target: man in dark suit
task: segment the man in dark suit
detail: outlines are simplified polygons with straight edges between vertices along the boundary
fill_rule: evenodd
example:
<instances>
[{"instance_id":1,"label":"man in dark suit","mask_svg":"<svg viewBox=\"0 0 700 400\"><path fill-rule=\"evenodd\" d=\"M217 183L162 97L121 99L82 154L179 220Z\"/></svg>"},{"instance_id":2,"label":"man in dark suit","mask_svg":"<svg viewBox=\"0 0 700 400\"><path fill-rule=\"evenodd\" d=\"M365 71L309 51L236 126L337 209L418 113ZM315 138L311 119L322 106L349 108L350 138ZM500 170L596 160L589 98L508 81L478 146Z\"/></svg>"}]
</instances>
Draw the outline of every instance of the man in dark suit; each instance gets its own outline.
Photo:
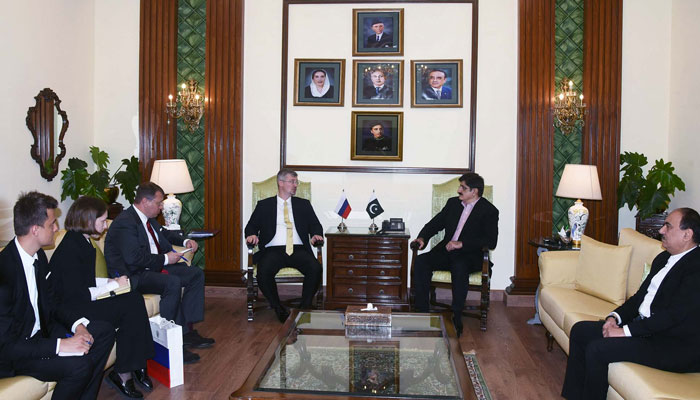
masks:
<instances>
[{"instance_id":1,"label":"man in dark suit","mask_svg":"<svg viewBox=\"0 0 700 400\"><path fill-rule=\"evenodd\" d=\"M52 399L96 399L106 362L114 342L115 334L110 324L100 321L88 321L70 310L54 308L47 258L41 247L53 245L54 234L58 229L55 213L58 204L54 198L37 192L31 192L22 195L13 208L15 237L0 254L0 378L18 375L28 375L44 381L57 381ZM80 356L64 357L67 353Z\"/></svg>"},{"instance_id":2,"label":"man in dark suit","mask_svg":"<svg viewBox=\"0 0 700 400\"><path fill-rule=\"evenodd\" d=\"M391 86L386 84L386 75L384 70L379 67L375 67L370 70L370 79L372 84L363 87L363 99L383 100L392 99L393 95L393 90Z\"/></svg>"},{"instance_id":3,"label":"man in dark suit","mask_svg":"<svg viewBox=\"0 0 700 400\"><path fill-rule=\"evenodd\" d=\"M428 85L424 87L422 94L422 98L426 100L431 100L452 99L451 87L445 86L447 76L445 71L438 69L432 69L429 74L427 80Z\"/></svg>"},{"instance_id":4,"label":"man in dark suit","mask_svg":"<svg viewBox=\"0 0 700 400\"><path fill-rule=\"evenodd\" d=\"M415 262L415 295L415 309L420 312L429 312L429 289L433 270L446 270L451 272L453 321L459 337L463 329L461 316L467 294L469 274L482 269L483 248L495 249L497 243L498 233L498 209L483 197L484 179L476 173L466 173L459 178L458 197L449 198L443 209L424 226L414 241L419 244L419 249L423 249L427 241L441 230L445 231L445 238L429 252L419 255Z\"/></svg>"},{"instance_id":5,"label":"man in dark suit","mask_svg":"<svg viewBox=\"0 0 700 400\"><path fill-rule=\"evenodd\" d=\"M214 339L202 337L193 327L194 323L202 321L204 317L204 275L202 270L195 266L187 266L182 260L183 253L174 252L172 245L185 246L195 252L199 245L193 240L185 239L177 233L163 228L156 219L163 207L164 192L160 186L151 182L144 182L138 187L133 205L118 215L111 224L106 236L104 253L110 277L126 275L130 277L132 288L143 294L151 293L160 295L160 313L163 318L174 321L183 328L183 358L185 363L192 363L199 360L199 356L186 348L204 348L213 346Z\"/></svg>"},{"instance_id":6,"label":"man in dark suit","mask_svg":"<svg viewBox=\"0 0 700 400\"><path fill-rule=\"evenodd\" d=\"M298 184L297 173L290 169L282 168L277 175L278 196L263 199L258 202L245 229L246 242L251 245L258 245L260 250L252 257L257 265L257 278L260 289L274 310L280 322L284 322L289 315L288 311L281 305L274 276L283 268L289 266L298 269L304 276L301 305L301 309L309 309L312 305L312 300L318 288L322 274L322 266L315 257L311 245L322 239L322 227L309 201L295 196Z\"/></svg>"},{"instance_id":7,"label":"man in dark suit","mask_svg":"<svg viewBox=\"0 0 700 400\"><path fill-rule=\"evenodd\" d=\"M366 43L366 48L389 48L393 47L393 39L392 34L384 31L385 26L382 20L373 20L372 23L371 28L375 33L371 35L367 36Z\"/></svg>"},{"instance_id":8,"label":"man in dark suit","mask_svg":"<svg viewBox=\"0 0 700 400\"><path fill-rule=\"evenodd\" d=\"M665 251L656 256L649 274L635 294L613 312L603 321L580 321L571 328L569 356L562 394L567 399L606 399L608 387L608 364L615 362L626 361L673 372L700 372L700 260L700 216L695 210L688 208L679 208L670 213L660 231Z\"/></svg>"}]
</instances>

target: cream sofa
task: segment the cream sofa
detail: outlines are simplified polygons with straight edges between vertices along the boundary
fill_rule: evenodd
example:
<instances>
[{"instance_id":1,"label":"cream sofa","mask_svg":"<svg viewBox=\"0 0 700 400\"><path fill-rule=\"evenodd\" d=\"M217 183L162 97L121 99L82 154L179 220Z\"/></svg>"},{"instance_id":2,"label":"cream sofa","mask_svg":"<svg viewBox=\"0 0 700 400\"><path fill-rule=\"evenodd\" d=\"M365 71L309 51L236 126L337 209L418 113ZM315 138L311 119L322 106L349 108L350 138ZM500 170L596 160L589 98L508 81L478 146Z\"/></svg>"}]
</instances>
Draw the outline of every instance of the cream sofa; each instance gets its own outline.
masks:
<instances>
[{"instance_id":1,"label":"cream sofa","mask_svg":"<svg viewBox=\"0 0 700 400\"><path fill-rule=\"evenodd\" d=\"M598 320L604 318L622 302L638 290L645 272L656 255L662 251L661 242L647 237L631 229L623 229L620 234L619 246L604 245L594 241L604 251L617 252L619 260L625 260L623 246L631 247L631 253L627 256L628 264L625 270L620 268L609 274L605 272L587 276L599 280L598 285L610 287L611 274L623 274L622 289L623 297L611 302L609 296L602 294L593 294L579 282L581 275L579 257L585 257L577 251L553 251L542 253L539 259L540 275L540 293L538 303L540 318L547 331L549 351L554 339L568 355L569 349L569 336L571 328L576 322L584 320ZM700 399L700 373L681 374L663 371L627 362L611 363L608 374L609 384L607 399L645 400L656 399ZM606 271L605 268L617 268L606 265L598 265L603 269L596 272ZM612 278L619 290L620 279Z\"/></svg>"},{"instance_id":2,"label":"cream sofa","mask_svg":"<svg viewBox=\"0 0 700 400\"><path fill-rule=\"evenodd\" d=\"M0 379L0 399L5 400L47 400L51 398L55 386L55 382L43 382L28 376L16 376L9 378L4 378ZM159 314L159 308L160 296L148 294L144 296L146 307L149 317ZM55 243L53 247L45 249L46 254L49 260L55 248L60 243L66 230L60 230L55 237ZM116 359L116 344L110 355L105 368L106 369L112 366ZM97 244L104 250L104 234Z\"/></svg>"}]
</instances>

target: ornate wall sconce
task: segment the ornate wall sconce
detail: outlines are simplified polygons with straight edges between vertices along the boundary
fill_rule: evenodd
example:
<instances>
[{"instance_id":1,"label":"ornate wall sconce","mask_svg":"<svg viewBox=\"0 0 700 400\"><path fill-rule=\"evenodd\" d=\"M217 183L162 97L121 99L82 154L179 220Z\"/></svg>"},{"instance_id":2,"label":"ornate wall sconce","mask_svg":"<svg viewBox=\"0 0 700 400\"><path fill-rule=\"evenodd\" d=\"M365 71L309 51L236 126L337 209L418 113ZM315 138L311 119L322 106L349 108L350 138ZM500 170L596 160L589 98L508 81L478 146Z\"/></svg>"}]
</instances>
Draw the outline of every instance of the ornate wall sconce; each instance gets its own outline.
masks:
<instances>
[{"instance_id":1,"label":"ornate wall sconce","mask_svg":"<svg viewBox=\"0 0 700 400\"><path fill-rule=\"evenodd\" d=\"M196 130L204 113L204 98L198 87L198 82L193 79L189 79L187 84L183 83L177 97L177 101L173 101L173 97L170 93L166 107L166 112L170 118L180 118L182 117L189 131L192 133ZM180 109L177 108L177 103L180 103Z\"/></svg>"},{"instance_id":2,"label":"ornate wall sconce","mask_svg":"<svg viewBox=\"0 0 700 400\"><path fill-rule=\"evenodd\" d=\"M555 97L554 104L554 125L559 128L563 133L569 135L579 120L581 122L580 126L584 126L584 117L586 113L586 105L583 101L583 94L577 96L577 92L573 90L573 82L570 80L562 79L560 87L561 91L559 95Z\"/></svg>"}]
</instances>

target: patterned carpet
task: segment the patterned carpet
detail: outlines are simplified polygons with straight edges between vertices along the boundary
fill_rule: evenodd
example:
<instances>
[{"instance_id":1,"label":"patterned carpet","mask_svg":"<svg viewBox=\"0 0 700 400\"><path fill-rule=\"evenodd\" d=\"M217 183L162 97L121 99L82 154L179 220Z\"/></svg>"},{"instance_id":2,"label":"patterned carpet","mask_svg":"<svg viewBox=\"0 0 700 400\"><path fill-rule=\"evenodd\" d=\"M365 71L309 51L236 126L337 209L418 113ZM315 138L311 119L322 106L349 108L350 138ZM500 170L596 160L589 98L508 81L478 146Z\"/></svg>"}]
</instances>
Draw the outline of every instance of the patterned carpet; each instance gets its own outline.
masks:
<instances>
[{"instance_id":1,"label":"patterned carpet","mask_svg":"<svg viewBox=\"0 0 700 400\"><path fill-rule=\"evenodd\" d=\"M480 367L479 366L476 355L474 350L464 353L464 357L477 399L482 400L492 400L490 392L487 386Z\"/></svg>"}]
</instances>

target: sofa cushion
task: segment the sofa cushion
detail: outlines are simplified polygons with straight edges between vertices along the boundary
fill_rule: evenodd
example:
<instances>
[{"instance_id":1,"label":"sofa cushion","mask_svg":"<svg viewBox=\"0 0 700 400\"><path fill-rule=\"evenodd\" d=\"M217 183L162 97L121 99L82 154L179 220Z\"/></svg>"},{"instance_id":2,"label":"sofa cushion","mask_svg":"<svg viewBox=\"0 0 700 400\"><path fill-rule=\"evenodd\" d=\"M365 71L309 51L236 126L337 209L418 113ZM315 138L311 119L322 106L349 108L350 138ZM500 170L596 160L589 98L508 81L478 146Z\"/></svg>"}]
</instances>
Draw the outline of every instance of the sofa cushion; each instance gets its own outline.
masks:
<instances>
[{"instance_id":1,"label":"sofa cushion","mask_svg":"<svg viewBox=\"0 0 700 400\"><path fill-rule=\"evenodd\" d=\"M618 246L602 243L584 235L582 241L576 273L576 288L580 291L613 303L619 306L625 301L626 296L629 262L632 249L630 246Z\"/></svg>"},{"instance_id":2,"label":"sofa cushion","mask_svg":"<svg viewBox=\"0 0 700 400\"><path fill-rule=\"evenodd\" d=\"M40 399L49 391L49 384L28 376L16 376L14 377L4 378L0 379L0 391L3 399Z\"/></svg>"},{"instance_id":3,"label":"sofa cushion","mask_svg":"<svg viewBox=\"0 0 700 400\"><path fill-rule=\"evenodd\" d=\"M608 374L609 385L625 399L700 399L700 373L676 373L664 371L628 362L619 362L610 364Z\"/></svg>"},{"instance_id":4,"label":"sofa cushion","mask_svg":"<svg viewBox=\"0 0 700 400\"><path fill-rule=\"evenodd\" d=\"M648 237L630 228L625 228L620 231L619 245L629 245L633 248L630 260L630 264L628 276L627 291L627 298L633 295L641 285L644 268L645 263L651 264L655 257L664 250L660 241Z\"/></svg>"},{"instance_id":5,"label":"sofa cushion","mask_svg":"<svg viewBox=\"0 0 700 400\"><path fill-rule=\"evenodd\" d=\"M593 319L599 319L608 314L616 308L614 304L591 295L576 290L553 286L542 287L539 297L541 308L545 309L557 326L568 334L568 330L565 329L565 318L567 314L576 313L598 316Z\"/></svg>"}]
</instances>

